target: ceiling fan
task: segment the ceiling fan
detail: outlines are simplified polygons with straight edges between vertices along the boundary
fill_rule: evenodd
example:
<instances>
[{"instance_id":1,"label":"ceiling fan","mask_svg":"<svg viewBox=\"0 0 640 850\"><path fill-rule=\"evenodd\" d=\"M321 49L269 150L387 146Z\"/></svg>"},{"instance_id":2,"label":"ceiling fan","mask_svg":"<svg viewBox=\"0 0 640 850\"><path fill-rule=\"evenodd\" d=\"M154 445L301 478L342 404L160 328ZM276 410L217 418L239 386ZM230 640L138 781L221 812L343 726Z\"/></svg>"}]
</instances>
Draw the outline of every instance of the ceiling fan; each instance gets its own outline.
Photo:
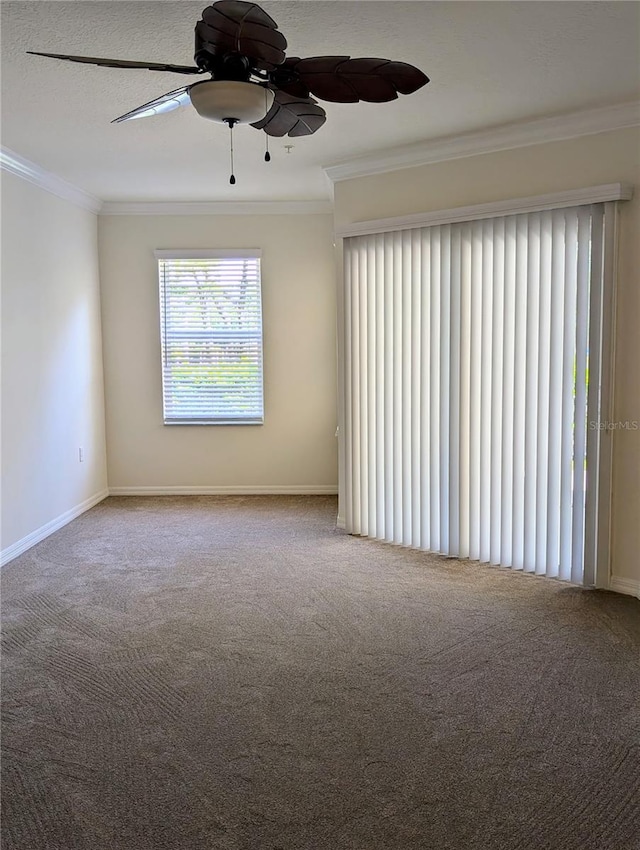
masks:
<instances>
[{"instance_id":1,"label":"ceiling fan","mask_svg":"<svg viewBox=\"0 0 640 850\"><path fill-rule=\"evenodd\" d=\"M115 68L136 68L190 75L210 74L210 78L173 90L118 117L112 124L168 112L191 103L202 117L228 124L232 131L236 124L247 123L273 137L296 137L314 134L326 121L326 112L315 99L346 103L362 101L378 103L396 99L399 94L411 94L430 81L422 71L409 64L384 59L329 56L302 58L285 56L287 42L272 18L257 4L240 0L219 0L204 10L195 28L195 66L191 66L79 56L28 51L32 55ZM236 183L232 172L230 183ZM270 159L267 145L266 160Z\"/></svg>"}]
</instances>

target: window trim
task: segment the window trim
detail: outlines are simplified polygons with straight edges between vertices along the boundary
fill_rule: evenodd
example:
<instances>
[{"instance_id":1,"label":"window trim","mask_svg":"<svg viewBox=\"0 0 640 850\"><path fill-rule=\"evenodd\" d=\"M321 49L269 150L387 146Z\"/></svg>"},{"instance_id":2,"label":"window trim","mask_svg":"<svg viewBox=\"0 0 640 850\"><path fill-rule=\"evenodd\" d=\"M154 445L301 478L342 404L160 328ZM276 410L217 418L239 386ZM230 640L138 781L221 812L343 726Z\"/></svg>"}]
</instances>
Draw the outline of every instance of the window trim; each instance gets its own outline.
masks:
<instances>
[{"instance_id":1,"label":"window trim","mask_svg":"<svg viewBox=\"0 0 640 850\"><path fill-rule=\"evenodd\" d=\"M154 254L158 284L159 310L159 323L161 356L163 425L168 426L258 426L264 424L264 326L262 296L262 250L259 248L217 249L155 249ZM191 259L215 260L220 259L252 259L258 261L260 268L260 333L254 336L260 341L261 369L262 412L261 417L246 418L230 416L204 419L182 418L167 418L164 397L164 354L162 319L163 311L161 300L163 292L162 276L160 262L165 261Z\"/></svg>"}]
</instances>

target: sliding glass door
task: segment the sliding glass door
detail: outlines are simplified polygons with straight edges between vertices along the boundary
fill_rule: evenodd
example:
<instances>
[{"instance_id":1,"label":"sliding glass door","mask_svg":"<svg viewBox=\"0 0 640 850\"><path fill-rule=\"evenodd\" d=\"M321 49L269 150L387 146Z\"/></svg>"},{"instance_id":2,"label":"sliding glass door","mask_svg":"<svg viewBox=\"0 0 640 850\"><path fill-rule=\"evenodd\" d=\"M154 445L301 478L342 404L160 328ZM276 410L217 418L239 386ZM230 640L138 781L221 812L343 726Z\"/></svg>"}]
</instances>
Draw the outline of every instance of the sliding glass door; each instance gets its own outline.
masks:
<instances>
[{"instance_id":1,"label":"sliding glass door","mask_svg":"<svg viewBox=\"0 0 640 850\"><path fill-rule=\"evenodd\" d=\"M600 203L480 218L348 237L344 241L343 349L343 505L346 530L403 545L587 584L594 584L598 545L608 520L597 494L602 461L601 414L607 388L608 303L605 290L605 253L610 250L615 204Z\"/></svg>"}]
</instances>

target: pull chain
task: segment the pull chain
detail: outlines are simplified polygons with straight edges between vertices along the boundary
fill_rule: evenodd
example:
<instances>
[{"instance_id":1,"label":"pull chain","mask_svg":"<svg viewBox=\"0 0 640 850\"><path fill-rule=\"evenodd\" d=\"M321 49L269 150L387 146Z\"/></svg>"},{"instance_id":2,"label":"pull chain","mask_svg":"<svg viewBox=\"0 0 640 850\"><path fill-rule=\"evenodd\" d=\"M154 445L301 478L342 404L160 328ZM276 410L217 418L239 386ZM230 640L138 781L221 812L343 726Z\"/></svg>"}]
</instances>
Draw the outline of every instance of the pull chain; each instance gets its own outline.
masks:
<instances>
[{"instance_id":1,"label":"pull chain","mask_svg":"<svg viewBox=\"0 0 640 850\"><path fill-rule=\"evenodd\" d=\"M271 158L269 151L269 136L265 131L266 143L266 151L263 159L267 162L270 162ZM265 114L267 114L269 110L268 107L268 102L267 89L265 86Z\"/></svg>"},{"instance_id":2,"label":"pull chain","mask_svg":"<svg viewBox=\"0 0 640 850\"><path fill-rule=\"evenodd\" d=\"M229 182L232 186L236 183L236 179L234 173L234 160L233 137L233 130L235 121L229 119L230 137L230 161L231 173Z\"/></svg>"}]
</instances>

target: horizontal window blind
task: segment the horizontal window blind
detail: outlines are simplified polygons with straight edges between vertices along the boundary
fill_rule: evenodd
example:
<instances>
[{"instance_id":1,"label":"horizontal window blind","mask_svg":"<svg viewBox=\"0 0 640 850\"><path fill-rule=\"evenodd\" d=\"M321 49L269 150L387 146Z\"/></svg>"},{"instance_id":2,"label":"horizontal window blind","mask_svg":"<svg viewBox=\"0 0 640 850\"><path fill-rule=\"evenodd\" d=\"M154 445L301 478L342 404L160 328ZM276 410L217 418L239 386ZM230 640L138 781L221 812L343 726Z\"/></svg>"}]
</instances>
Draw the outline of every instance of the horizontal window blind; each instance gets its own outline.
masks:
<instances>
[{"instance_id":1,"label":"horizontal window blind","mask_svg":"<svg viewBox=\"0 0 640 850\"><path fill-rule=\"evenodd\" d=\"M593 373L596 349L600 344L600 305L602 294L604 204L511 215L344 239L344 402L345 526L348 531L414 547L579 582L585 579L585 540L589 525L587 483L594 485L595 466L588 457L589 419L597 419L599 375Z\"/></svg>"},{"instance_id":2,"label":"horizontal window blind","mask_svg":"<svg viewBox=\"0 0 640 850\"><path fill-rule=\"evenodd\" d=\"M164 418L165 424L259 424L263 422L263 368L260 257L256 253L224 252L203 255L165 256L171 252L157 252L159 268Z\"/></svg>"}]
</instances>

